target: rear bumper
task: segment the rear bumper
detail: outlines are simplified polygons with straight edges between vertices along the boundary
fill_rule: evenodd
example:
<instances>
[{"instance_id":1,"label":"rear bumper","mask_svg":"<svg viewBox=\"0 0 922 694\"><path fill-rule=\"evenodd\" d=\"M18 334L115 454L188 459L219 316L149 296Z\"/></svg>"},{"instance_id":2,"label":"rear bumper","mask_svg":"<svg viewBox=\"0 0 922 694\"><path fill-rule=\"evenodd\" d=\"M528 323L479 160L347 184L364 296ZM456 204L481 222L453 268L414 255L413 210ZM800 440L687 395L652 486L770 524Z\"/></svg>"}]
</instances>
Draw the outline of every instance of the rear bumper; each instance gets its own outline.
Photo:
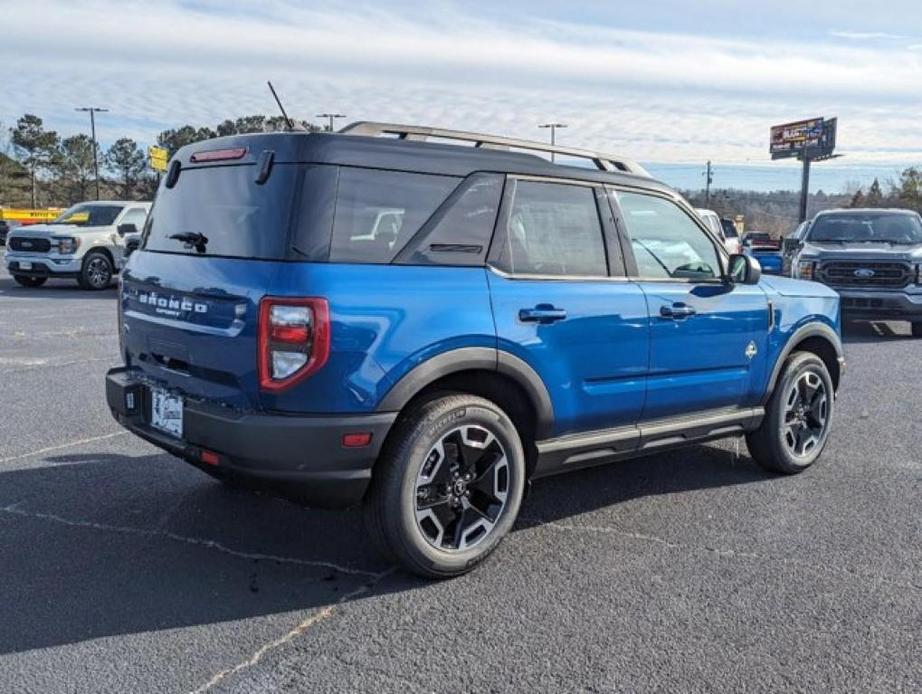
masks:
<instances>
[{"instance_id":1,"label":"rear bumper","mask_svg":"<svg viewBox=\"0 0 922 694\"><path fill-rule=\"evenodd\" d=\"M188 399L184 401L182 440L150 427L150 393L146 384L133 378L129 370L123 367L110 370L106 377L106 398L113 415L120 424L140 437L168 452L196 466L321 507L342 509L361 501L371 480L371 470L387 435L398 413L378 413L366 415L297 416L238 412L203 402ZM344 433L371 432L371 444L360 448L346 448L341 444ZM218 464L213 466L201 461L203 449L219 454Z\"/></svg>"},{"instance_id":2,"label":"rear bumper","mask_svg":"<svg viewBox=\"0 0 922 694\"><path fill-rule=\"evenodd\" d=\"M846 318L885 319L890 318L917 321L922 321L922 293L908 293L901 291L883 291L879 290L869 291L836 288L840 296L840 302L842 313Z\"/></svg>"}]
</instances>

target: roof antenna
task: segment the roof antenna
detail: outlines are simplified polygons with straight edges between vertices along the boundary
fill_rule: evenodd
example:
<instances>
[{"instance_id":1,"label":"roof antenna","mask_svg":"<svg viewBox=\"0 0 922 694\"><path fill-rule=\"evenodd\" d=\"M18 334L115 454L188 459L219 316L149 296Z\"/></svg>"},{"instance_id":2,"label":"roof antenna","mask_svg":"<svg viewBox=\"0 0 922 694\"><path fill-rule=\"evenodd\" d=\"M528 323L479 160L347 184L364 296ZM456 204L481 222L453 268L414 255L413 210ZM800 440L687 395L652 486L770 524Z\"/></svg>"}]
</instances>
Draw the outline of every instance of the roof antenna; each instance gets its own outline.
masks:
<instances>
[{"instance_id":1,"label":"roof antenna","mask_svg":"<svg viewBox=\"0 0 922 694\"><path fill-rule=\"evenodd\" d=\"M272 81L267 81L268 86L286 122L289 131L303 131L306 129L299 124L296 124L287 114L271 82Z\"/></svg>"}]
</instances>

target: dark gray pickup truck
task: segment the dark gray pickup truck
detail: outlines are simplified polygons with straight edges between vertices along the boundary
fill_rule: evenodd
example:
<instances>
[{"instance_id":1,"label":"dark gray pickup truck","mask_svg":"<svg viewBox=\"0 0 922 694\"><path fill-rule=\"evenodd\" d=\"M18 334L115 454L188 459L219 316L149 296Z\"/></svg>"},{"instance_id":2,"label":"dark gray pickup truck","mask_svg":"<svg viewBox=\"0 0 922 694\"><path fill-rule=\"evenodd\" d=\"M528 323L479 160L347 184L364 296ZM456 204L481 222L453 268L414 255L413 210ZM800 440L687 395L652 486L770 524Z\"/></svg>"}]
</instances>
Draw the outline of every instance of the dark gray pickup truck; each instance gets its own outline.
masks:
<instances>
[{"instance_id":1,"label":"dark gray pickup truck","mask_svg":"<svg viewBox=\"0 0 922 694\"><path fill-rule=\"evenodd\" d=\"M843 318L859 320L904 320L912 323L912 335L922 338L922 218L917 212L894 209L843 209L820 212L799 235L793 250L792 273L794 277L819 281L835 289L840 295Z\"/></svg>"}]
</instances>

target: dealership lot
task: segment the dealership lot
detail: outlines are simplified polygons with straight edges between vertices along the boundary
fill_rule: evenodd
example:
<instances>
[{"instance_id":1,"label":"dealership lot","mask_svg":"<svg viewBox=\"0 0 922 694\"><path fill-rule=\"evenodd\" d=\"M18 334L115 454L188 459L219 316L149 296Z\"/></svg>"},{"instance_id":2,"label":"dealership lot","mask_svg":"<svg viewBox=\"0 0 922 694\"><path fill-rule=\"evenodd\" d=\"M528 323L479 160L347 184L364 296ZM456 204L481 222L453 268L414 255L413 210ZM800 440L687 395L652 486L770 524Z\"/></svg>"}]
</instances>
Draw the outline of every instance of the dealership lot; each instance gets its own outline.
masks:
<instances>
[{"instance_id":1,"label":"dealership lot","mask_svg":"<svg viewBox=\"0 0 922 694\"><path fill-rule=\"evenodd\" d=\"M356 513L317 512L264 496L232 491L118 428L105 407L102 376L117 360L115 291L85 293L69 282L53 281L41 289L22 289L0 270L0 691L336 691L374 688L379 691L739 690L824 689L871 691L914 689L922 682L922 515L919 511L922 471L922 400L919 396L921 341L910 339L905 324L857 325L846 332L847 371L830 446L817 466L797 478L772 477L757 469L734 440L536 482L523 508L521 522L496 555L468 577L430 584L394 570L373 555Z\"/></svg>"}]
</instances>

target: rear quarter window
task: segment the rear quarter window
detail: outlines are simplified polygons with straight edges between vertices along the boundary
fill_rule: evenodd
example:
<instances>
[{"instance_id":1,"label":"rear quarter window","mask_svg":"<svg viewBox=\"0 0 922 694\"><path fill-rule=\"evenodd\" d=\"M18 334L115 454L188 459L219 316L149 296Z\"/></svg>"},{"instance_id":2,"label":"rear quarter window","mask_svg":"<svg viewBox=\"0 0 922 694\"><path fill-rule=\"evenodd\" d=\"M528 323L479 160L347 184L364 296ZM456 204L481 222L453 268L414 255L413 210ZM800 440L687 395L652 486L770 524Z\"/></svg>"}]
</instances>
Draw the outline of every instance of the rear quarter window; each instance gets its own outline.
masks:
<instances>
[{"instance_id":1,"label":"rear quarter window","mask_svg":"<svg viewBox=\"0 0 922 694\"><path fill-rule=\"evenodd\" d=\"M391 262L462 180L455 177L348 167L341 167L339 176L329 261L348 263L387 263Z\"/></svg>"}]
</instances>

